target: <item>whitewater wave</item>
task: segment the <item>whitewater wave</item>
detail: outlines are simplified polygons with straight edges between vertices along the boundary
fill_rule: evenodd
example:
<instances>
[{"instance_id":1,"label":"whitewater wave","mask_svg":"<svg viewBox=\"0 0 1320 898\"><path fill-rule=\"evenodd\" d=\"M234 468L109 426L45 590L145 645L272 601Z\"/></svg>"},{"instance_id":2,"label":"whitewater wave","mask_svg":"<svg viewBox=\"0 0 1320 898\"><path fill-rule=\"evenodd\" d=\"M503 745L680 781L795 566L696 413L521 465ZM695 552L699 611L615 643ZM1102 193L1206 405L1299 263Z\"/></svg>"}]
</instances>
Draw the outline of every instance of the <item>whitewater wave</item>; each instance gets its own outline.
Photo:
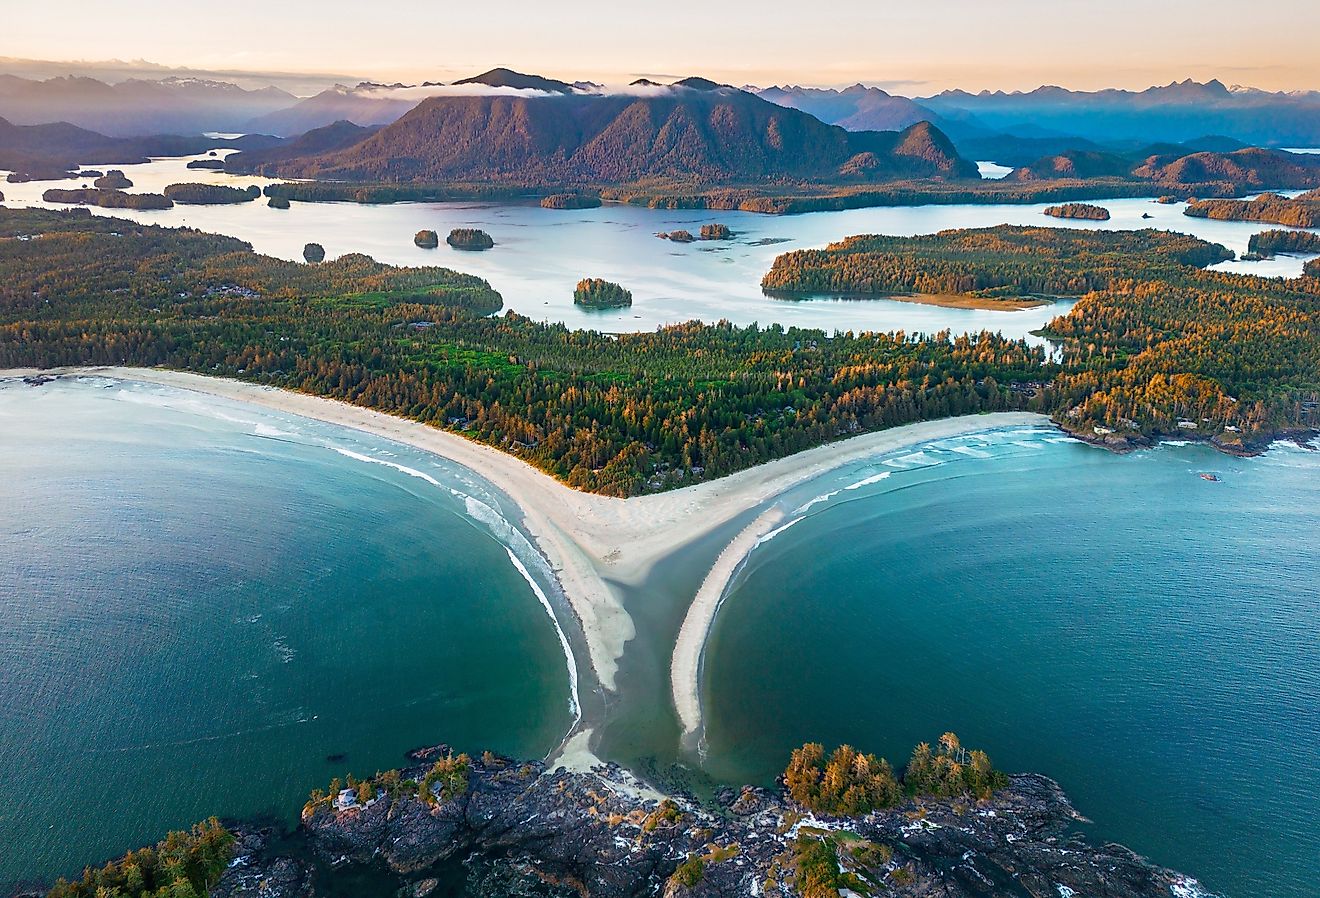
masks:
<instances>
[{"instance_id":1,"label":"whitewater wave","mask_svg":"<svg viewBox=\"0 0 1320 898\"><path fill-rule=\"evenodd\" d=\"M422 471L384 459L375 458L338 446L331 445L331 449L341 455L355 460L373 464L378 464L396 470L409 476L421 479L436 487L445 488L438 480Z\"/></svg>"},{"instance_id":2,"label":"whitewater wave","mask_svg":"<svg viewBox=\"0 0 1320 898\"><path fill-rule=\"evenodd\" d=\"M575 657L570 646L565 632L560 624L548 597L538 583L512 549L505 545L507 554L513 564L531 588L552 622L567 662L570 685L570 696L569 700L570 710L574 718L573 725L575 728L581 718L578 672Z\"/></svg>"},{"instance_id":3,"label":"whitewater wave","mask_svg":"<svg viewBox=\"0 0 1320 898\"><path fill-rule=\"evenodd\" d=\"M792 514L801 515L805 513L814 506L828 501L842 492L842 489L838 489L820 495L813 498L796 509Z\"/></svg>"},{"instance_id":4,"label":"whitewater wave","mask_svg":"<svg viewBox=\"0 0 1320 898\"><path fill-rule=\"evenodd\" d=\"M893 475L893 471L884 471L868 477L844 487L844 490L852 491L881 482Z\"/></svg>"},{"instance_id":5,"label":"whitewater wave","mask_svg":"<svg viewBox=\"0 0 1320 898\"><path fill-rule=\"evenodd\" d=\"M752 547L753 550L767 543L790 528L805 518L797 517L763 535L756 541Z\"/></svg>"},{"instance_id":6,"label":"whitewater wave","mask_svg":"<svg viewBox=\"0 0 1320 898\"><path fill-rule=\"evenodd\" d=\"M923 450L917 452L908 454L885 460L882 464L897 468L904 468L934 464L939 464L939 460L934 460Z\"/></svg>"}]
</instances>

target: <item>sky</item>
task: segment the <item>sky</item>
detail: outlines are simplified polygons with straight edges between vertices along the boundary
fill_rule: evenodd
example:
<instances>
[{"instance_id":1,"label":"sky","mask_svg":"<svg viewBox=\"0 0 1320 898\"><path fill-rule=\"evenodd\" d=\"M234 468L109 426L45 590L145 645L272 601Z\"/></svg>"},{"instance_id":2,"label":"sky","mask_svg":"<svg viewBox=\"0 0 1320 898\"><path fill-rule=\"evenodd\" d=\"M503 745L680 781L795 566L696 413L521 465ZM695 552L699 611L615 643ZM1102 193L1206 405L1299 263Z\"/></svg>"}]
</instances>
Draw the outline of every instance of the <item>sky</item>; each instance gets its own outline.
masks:
<instances>
[{"instance_id":1,"label":"sky","mask_svg":"<svg viewBox=\"0 0 1320 898\"><path fill-rule=\"evenodd\" d=\"M290 80L291 73L315 75L306 81L366 78L385 81L452 80L500 65L563 79L619 83L645 76L660 79L699 74L730 84L842 86L860 81L906 95L925 95L947 88L1023 90L1050 83L1077 89L1140 88L1190 77L1278 90L1320 89L1320 0L1281 0L1255 7L1237 0L919 0L846 0L830 3L718 0L712 4L505 0L498 3L331 0L229 0L217 5L167 0L63 0L57 3L11 4L0 32L0 57L49 60L149 60L154 64Z\"/></svg>"}]
</instances>

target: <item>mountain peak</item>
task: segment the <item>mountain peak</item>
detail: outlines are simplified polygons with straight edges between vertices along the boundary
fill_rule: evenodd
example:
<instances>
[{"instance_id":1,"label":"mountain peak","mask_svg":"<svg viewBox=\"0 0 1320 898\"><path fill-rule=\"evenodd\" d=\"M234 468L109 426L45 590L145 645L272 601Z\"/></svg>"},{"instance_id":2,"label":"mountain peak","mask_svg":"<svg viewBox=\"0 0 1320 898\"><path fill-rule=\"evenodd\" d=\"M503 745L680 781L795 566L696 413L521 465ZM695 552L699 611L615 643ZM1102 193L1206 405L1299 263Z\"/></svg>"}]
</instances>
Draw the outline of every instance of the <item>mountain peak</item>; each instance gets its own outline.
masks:
<instances>
[{"instance_id":1,"label":"mountain peak","mask_svg":"<svg viewBox=\"0 0 1320 898\"><path fill-rule=\"evenodd\" d=\"M552 93L574 94L574 88L567 83L534 75L517 72L506 68L495 68L479 75L453 82L457 85L480 84L492 87L501 87L522 90L537 90Z\"/></svg>"},{"instance_id":2,"label":"mountain peak","mask_svg":"<svg viewBox=\"0 0 1320 898\"><path fill-rule=\"evenodd\" d=\"M706 91L713 91L723 89L728 85L722 85L708 79L700 77L688 77L675 82L672 86L685 87L693 90Z\"/></svg>"}]
</instances>

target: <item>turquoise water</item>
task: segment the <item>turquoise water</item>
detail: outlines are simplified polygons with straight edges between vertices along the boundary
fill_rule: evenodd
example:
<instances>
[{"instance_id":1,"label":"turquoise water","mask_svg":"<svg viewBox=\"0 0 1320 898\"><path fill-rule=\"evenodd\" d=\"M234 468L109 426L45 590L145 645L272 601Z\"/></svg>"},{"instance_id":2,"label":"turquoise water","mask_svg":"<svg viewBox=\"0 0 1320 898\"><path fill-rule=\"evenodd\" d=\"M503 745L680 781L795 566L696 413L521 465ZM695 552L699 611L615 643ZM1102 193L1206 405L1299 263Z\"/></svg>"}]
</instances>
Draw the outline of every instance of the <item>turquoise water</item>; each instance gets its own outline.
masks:
<instances>
[{"instance_id":1,"label":"turquoise water","mask_svg":"<svg viewBox=\"0 0 1320 898\"><path fill-rule=\"evenodd\" d=\"M523 547L494 513L500 498L460 469L371 437L176 391L93 380L39 386L0 384L0 795L0 883L71 873L211 814L294 816L310 789L337 775L396 767L408 749L445 740L459 748L539 757L554 748L573 721L566 661L551 619L504 546Z\"/></svg>"},{"instance_id":2,"label":"turquoise water","mask_svg":"<svg viewBox=\"0 0 1320 898\"><path fill-rule=\"evenodd\" d=\"M798 505L833 492L750 557L713 627L703 674L708 770L720 779L769 781L802 741L850 742L903 763L912 745L952 728L1006 769L1042 771L1058 779L1093 825L1086 828L1199 878L1208 888L1234 898L1310 898L1320 880L1320 756L1315 745L1320 716L1320 453L1280 445L1259 459L1234 459L1199 446L1167 446L1122 457L1066 440L1049 430L1022 429L941 442L841 473L798 497Z\"/></svg>"}]
</instances>

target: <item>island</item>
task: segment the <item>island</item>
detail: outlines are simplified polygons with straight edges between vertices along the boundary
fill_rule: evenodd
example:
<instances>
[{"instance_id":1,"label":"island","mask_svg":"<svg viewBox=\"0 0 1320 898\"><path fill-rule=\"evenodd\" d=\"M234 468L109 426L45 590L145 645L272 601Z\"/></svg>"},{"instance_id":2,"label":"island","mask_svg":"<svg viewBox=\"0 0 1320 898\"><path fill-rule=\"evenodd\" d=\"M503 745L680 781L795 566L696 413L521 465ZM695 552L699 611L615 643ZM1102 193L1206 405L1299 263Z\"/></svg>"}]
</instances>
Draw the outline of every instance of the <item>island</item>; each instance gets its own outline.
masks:
<instances>
[{"instance_id":1,"label":"island","mask_svg":"<svg viewBox=\"0 0 1320 898\"><path fill-rule=\"evenodd\" d=\"M324 261L325 257L325 251L323 246L317 243L311 242L304 245L303 254L304 260L309 263L319 263Z\"/></svg>"},{"instance_id":2,"label":"island","mask_svg":"<svg viewBox=\"0 0 1320 898\"><path fill-rule=\"evenodd\" d=\"M122 170L109 170L103 175L95 180L92 184L97 188L119 190L124 190L134 186L132 181L125 176Z\"/></svg>"},{"instance_id":3,"label":"island","mask_svg":"<svg viewBox=\"0 0 1320 898\"><path fill-rule=\"evenodd\" d=\"M1045 215L1058 218L1103 221L1107 221L1112 217L1109 210L1103 207L1085 203L1065 203L1065 204L1049 206L1043 211Z\"/></svg>"},{"instance_id":4,"label":"island","mask_svg":"<svg viewBox=\"0 0 1320 898\"><path fill-rule=\"evenodd\" d=\"M414 243L417 247L425 249L436 249L439 245L439 238L436 231L423 229L418 231L414 237Z\"/></svg>"},{"instance_id":5,"label":"island","mask_svg":"<svg viewBox=\"0 0 1320 898\"><path fill-rule=\"evenodd\" d=\"M287 210L291 208L290 200L282 196L270 196L267 203L270 208L283 210Z\"/></svg>"},{"instance_id":6,"label":"island","mask_svg":"<svg viewBox=\"0 0 1320 898\"><path fill-rule=\"evenodd\" d=\"M214 818L68 880L59 880L45 898L150 898L161 891L177 896L296 898L312 894L312 882L372 882L377 893L423 896L458 869L491 885L490 894L535 894L555 898L731 898L748 895L818 898L889 893L984 898L989 884L1010 883L1024 894L1149 898L1201 894L1196 879L1148 862L1120 845L1092 843L1068 831L1082 819L1056 782L1036 774L1007 775L995 770L985 752L965 749L951 732L917 746L900 777L887 761L845 745L828 753L818 742L794 750L778 787L723 788L705 804L688 795L659 793L614 764L572 769L485 752L468 754L443 745L412 751L410 765L361 778L347 776L311 793L294 834L279 840L258 824L224 825Z\"/></svg>"},{"instance_id":7,"label":"island","mask_svg":"<svg viewBox=\"0 0 1320 898\"><path fill-rule=\"evenodd\" d=\"M1010 310L1026 308L1104 288L1115 275L1115 264L1105 258L1105 251L1173 257L1187 264L1203 266L1233 257L1223 247L1157 231L1089 233L1052 228L1020 228L1003 226L989 229L956 231L918 237L854 236L819 250L794 251L778 256L761 284L768 295L789 299L821 294L860 298L871 297L967 309Z\"/></svg>"},{"instance_id":8,"label":"island","mask_svg":"<svg viewBox=\"0 0 1320 898\"><path fill-rule=\"evenodd\" d=\"M697 238L687 230L680 229L668 232L657 233L657 237L677 243L693 243Z\"/></svg>"},{"instance_id":9,"label":"island","mask_svg":"<svg viewBox=\"0 0 1320 898\"><path fill-rule=\"evenodd\" d=\"M728 226L718 223L702 225L700 232L700 239L704 241L720 241L732 239L733 233Z\"/></svg>"},{"instance_id":10,"label":"island","mask_svg":"<svg viewBox=\"0 0 1320 898\"><path fill-rule=\"evenodd\" d=\"M492 248L495 244L490 235L483 230L472 228L456 228L451 231L446 240L449 245L456 249L468 251L483 251Z\"/></svg>"},{"instance_id":11,"label":"island","mask_svg":"<svg viewBox=\"0 0 1320 898\"><path fill-rule=\"evenodd\" d=\"M574 292L574 303L585 307L598 309L630 307L632 303L632 293L619 285L599 278L587 278L579 281Z\"/></svg>"},{"instance_id":12,"label":"island","mask_svg":"<svg viewBox=\"0 0 1320 898\"><path fill-rule=\"evenodd\" d=\"M541 207L549 209L568 210L581 210L602 207L602 199L597 195L573 193L560 193L543 197L540 201Z\"/></svg>"},{"instance_id":13,"label":"island","mask_svg":"<svg viewBox=\"0 0 1320 898\"><path fill-rule=\"evenodd\" d=\"M225 185L219 185L195 183L175 183L167 186L163 191L165 196L182 205L217 205L247 203L255 200L261 196L261 189L255 185L247 188L238 188Z\"/></svg>"},{"instance_id":14,"label":"island","mask_svg":"<svg viewBox=\"0 0 1320 898\"><path fill-rule=\"evenodd\" d=\"M209 158L189 161L186 166L188 169L199 170L224 171L224 161L220 159Z\"/></svg>"},{"instance_id":15,"label":"island","mask_svg":"<svg viewBox=\"0 0 1320 898\"><path fill-rule=\"evenodd\" d=\"M1310 231L1276 229L1261 232L1254 235L1249 239L1248 252L1262 258L1271 256L1277 253L1320 253L1320 235Z\"/></svg>"},{"instance_id":16,"label":"island","mask_svg":"<svg viewBox=\"0 0 1320 898\"><path fill-rule=\"evenodd\" d=\"M1215 199L1211 200L1192 200L1184 210L1184 214L1189 216L1229 221L1246 221L1270 223L1299 228L1320 228L1320 189L1314 189L1291 199L1274 193L1264 193L1250 200Z\"/></svg>"},{"instance_id":17,"label":"island","mask_svg":"<svg viewBox=\"0 0 1320 898\"><path fill-rule=\"evenodd\" d=\"M173 208L174 202L168 197L160 194L142 193L131 194L118 190L94 188L50 188L43 192L42 198L44 202L74 204L116 209L149 210L159 210Z\"/></svg>"}]
</instances>

